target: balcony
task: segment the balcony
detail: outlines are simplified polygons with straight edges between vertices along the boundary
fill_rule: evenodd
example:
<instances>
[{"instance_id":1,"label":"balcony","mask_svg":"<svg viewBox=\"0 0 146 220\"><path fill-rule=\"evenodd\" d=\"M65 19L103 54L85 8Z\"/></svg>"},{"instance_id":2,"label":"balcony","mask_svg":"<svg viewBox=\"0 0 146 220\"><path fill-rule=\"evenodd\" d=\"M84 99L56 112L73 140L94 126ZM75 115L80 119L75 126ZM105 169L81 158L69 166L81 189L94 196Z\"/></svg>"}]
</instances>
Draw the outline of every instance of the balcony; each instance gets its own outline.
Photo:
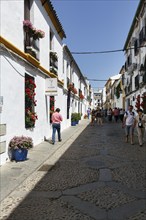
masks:
<instances>
[{"instance_id":1,"label":"balcony","mask_svg":"<svg viewBox=\"0 0 146 220\"><path fill-rule=\"evenodd\" d=\"M39 60L39 50L40 52L39 45L39 41L38 37L37 39L33 38L33 36L31 36L29 32L26 32L25 35L25 43L24 41L25 47L25 53L28 53L36 59Z\"/></svg>"},{"instance_id":2,"label":"balcony","mask_svg":"<svg viewBox=\"0 0 146 220\"><path fill-rule=\"evenodd\" d=\"M34 57L35 59L39 60L39 53L40 49L39 44L39 40L40 38L44 38L46 33L41 30L37 30L29 20L24 20L23 22L24 38L24 49L25 53L27 53Z\"/></svg>"}]
</instances>

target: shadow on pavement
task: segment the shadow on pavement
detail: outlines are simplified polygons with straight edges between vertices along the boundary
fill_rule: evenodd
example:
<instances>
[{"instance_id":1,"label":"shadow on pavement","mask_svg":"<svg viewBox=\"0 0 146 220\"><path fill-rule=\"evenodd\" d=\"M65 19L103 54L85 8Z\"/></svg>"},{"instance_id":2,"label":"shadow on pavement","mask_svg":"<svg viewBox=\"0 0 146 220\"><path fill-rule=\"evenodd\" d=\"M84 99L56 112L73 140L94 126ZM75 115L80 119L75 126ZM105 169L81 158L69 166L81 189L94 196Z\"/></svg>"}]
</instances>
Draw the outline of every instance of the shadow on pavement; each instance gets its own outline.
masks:
<instances>
[{"instance_id":1,"label":"shadow on pavement","mask_svg":"<svg viewBox=\"0 0 146 220\"><path fill-rule=\"evenodd\" d=\"M102 126L95 125L93 126L89 125L70 146L66 152L62 156L54 165L46 163L25 180L23 184L18 187L18 191L13 195L11 195L11 205L20 203L9 216L2 219L17 220L19 219L24 220L60 220L64 219L69 220L90 220L95 219L104 220L108 219L115 220L124 219L122 220L146 219L146 213L145 209L146 199L146 195L145 172L146 166L145 147L140 148L136 137L135 146L124 142L124 131L121 127L120 123L106 123Z\"/></svg>"}]
</instances>

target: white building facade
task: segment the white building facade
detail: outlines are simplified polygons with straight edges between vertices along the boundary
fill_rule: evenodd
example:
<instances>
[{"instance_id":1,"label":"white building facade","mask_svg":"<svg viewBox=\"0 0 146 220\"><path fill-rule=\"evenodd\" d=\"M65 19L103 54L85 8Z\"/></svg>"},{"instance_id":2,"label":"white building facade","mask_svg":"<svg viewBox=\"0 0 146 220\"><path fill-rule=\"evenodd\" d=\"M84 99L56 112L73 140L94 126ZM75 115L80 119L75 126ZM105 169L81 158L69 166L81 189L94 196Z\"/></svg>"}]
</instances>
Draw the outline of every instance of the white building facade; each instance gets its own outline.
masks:
<instances>
[{"instance_id":1,"label":"white building facade","mask_svg":"<svg viewBox=\"0 0 146 220\"><path fill-rule=\"evenodd\" d=\"M124 47L126 59L125 66L124 82L123 84L125 89L126 101L126 108L127 110L129 104L133 105L135 109L135 107L137 99L138 94L141 98L144 93L146 93L146 1L144 0L140 0L136 13L134 18L128 35Z\"/></svg>"},{"instance_id":2,"label":"white building facade","mask_svg":"<svg viewBox=\"0 0 146 220\"><path fill-rule=\"evenodd\" d=\"M0 148L1 164L4 164L8 159L8 145L11 138L22 135L32 137L34 145L38 144L44 141L44 136L48 138L52 136L51 115L55 108L60 108L63 117L62 130L70 126L70 117L72 109L67 117L67 88L66 86L67 72L64 72L63 61L63 40L66 36L61 24L50 1L34 0L24 0L22 1L1 1L1 34L0 38L1 56L1 80L0 103L0 111L1 123L0 121L1 133ZM87 86L84 80L81 81L78 77L78 73L74 72L74 82L82 87L82 91ZM84 114L86 107L87 102L83 101L82 110ZM76 112L79 100L77 95L75 109ZM49 88L50 78L53 91Z\"/></svg>"}]
</instances>

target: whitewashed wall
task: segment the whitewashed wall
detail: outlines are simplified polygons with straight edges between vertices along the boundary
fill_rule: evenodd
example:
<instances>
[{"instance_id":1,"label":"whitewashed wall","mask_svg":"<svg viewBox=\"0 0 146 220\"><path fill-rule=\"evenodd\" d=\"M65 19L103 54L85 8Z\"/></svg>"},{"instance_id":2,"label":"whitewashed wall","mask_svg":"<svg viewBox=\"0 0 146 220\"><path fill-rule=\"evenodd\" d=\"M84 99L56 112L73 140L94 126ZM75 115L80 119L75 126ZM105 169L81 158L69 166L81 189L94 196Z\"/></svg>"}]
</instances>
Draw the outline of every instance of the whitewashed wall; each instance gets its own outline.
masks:
<instances>
[{"instance_id":1,"label":"whitewashed wall","mask_svg":"<svg viewBox=\"0 0 146 220\"><path fill-rule=\"evenodd\" d=\"M141 88L134 92L135 88L135 78L139 73L139 68L142 63L144 63L144 61L146 54L146 47L141 47L136 57L134 54L134 50L131 50L132 54L132 63L138 64L136 69L134 69L132 76L132 87L133 93L127 96L126 99L126 110L128 107L129 102L135 107L136 102L135 98L140 94L141 96L146 90L146 85L145 85ZM139 15L137 20L138 24L135 27L131 36L131 38L129 42L132 42L132 39L137 38L139 38L139 34L142 28L142 27L146 25L146 5L145 8L142 14ZM130 78L130 73L129 75L126 71L125 76L126 81L129 76ZM126 55L127 57L127 52ZM133 98L134 96L134 100ZM129 54L129 51L128 52Z\"/></svg>"},{"instance_id":2,"label":"whitewashed wall","mask_svg":"<svg viewBox=\"0 0 146 220\"><path fill-rule=\"evenodd\" d=\"M6 152L1 155L1 164L5 163L8 157L8 144L11 138L16 135L23 135L32 137L35 146L44 140L44 136L51 139L52 133L52 128L50 124L49 97L45 95L45 82L46 74L44 74L36 68L32 67L32 65L24 61L18 56L14 56L10 51L6 49L1 56L1 95L3 98L4 103L2 107L2 113L0 114L1 120L1 124L6 124L6 135L1 137L1 141L6 141ZM66 68L63 74L63 48L62 41L56 31L48 15L39 1L35 0L32 7L31 16L31 20L35 28L43 30L45 33L45 38L39 40L40 48L40 65L49 70L50 48L49 49L50 27L54 34L54 51L57 52L58 58L58 79L64 80L66 89L66 80L68 72ZM1 1L1 35L16 47L24 51L24 34L23 30L24 10L24 1ZM38 120L36 120L35 128L31 130L29 129L25 129L25 90L24 92L25 84L25 73L26 73L34 77L36 86L36 93L35 100L37 100L37 105L34 109L38 116ZM67 118L67 92L64 92L63 87L58 86L58 94L55 98L55 108L60 108L63 119L61 129L62 131L71 125L71 120ZM79 73L76 71L74 75L74 81L77 91L79 87ZM74 107L71 103L70 112L70 116L73 109L78 113L78 100L74 100ZM86 112L86 102L83 101L82 106L82 112ZM66 57L65 68L68 60L69 61ZM81 91L84 91L83 87ZM72 103L73 98L71 98Z\"/></svg>"},{"instance_id":3,"label":"whitewashed wall","mask_svg":"<svg viewBox=\"0 0 146 220\"><path fill-rule=\"evenodd\" d=\"M1 60L1 96L3 97L4 103L2 107L1 120L1 124L6 124L6 135L1 137L1 141L6 141L6 152L1 155L1 164L5 163L8 157L8 144L11 138L16 135L24 135L32 137L34 145L38 144L43 141L45 136L50 138L52 134L52 129L50 123L49 101L49 97L45 95L45 75L40 72L35 67L35 69L28 64L19 60L18 58L12 56L11 52L7 51L2 55ZM15 46L23 51L24 51L24 35L23 31L24 9L24 1L1 1L1 35L7 40ZM58 71L59 75L59 80L62 75L62 42L51 22L51 21L39 1L35 1L33 5L33 9L31 15L31 20L35 28L45 31L45 38L40 39L40 65L49 70L49 36L50 26L56 35L54 42L54 48L58 55L59 59L59 67ZM35 107L35 111L38 116L38 120L36 120L35 128L31 130L29 129L25 129L25 99L24 92L25 78L25 73L29 74L35 78L36 88L36 94L35 98L37 101L37 106ZM70 126L69 122L66 122L66 96L63 92L62 88L58 88L58 96L54 97L56 98L55 107L61 108L61 112L63 116L64 120L62 124L62 130ZM8 61L4 58L4 54L5 54Z\"/></svg>"},{"instance_id":4,"label":"whitewashed wall","mask_svg":"<svg viewBox=\"0 0 146 220\"><path fill-rule=\"evenodd\" d=\"M1 11L1 32L0 34L8 40L8 41L13 42L14 45L23 51L24 47L23 42L23 29L24 11L24 1L0 1L1 7L0 11Z\"/></svg>"}]
</instances>

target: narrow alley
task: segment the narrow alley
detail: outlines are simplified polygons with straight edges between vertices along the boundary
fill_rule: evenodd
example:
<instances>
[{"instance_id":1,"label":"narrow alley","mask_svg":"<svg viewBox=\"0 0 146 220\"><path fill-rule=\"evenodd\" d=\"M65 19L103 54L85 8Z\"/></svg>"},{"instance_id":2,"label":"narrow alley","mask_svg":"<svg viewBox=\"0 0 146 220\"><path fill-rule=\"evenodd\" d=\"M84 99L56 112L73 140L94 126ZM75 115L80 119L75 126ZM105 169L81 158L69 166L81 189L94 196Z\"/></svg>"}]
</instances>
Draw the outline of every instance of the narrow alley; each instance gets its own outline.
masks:
<instances>
[{"instance_id":1,"label":"narrow alley","mask_svg":"<svg viewBox=\"0 0 146 220\"><path fill-rule=\"evenodd\" d=\"M120 122L116 123L109 123L105 122L102 126L97 125L91 126L88 120L83 120L77 127L84 126L81 133L80 129L72 128L72 132L79 132L79 136L75 139L58 160L53 165L52 160L55 154L47 160L37 169L30 175L2 201L1 206L2 215L1 220L61 220L135 220L142 220L146 219L146 181L145 177L146 165L146 146L139 147L137 137L135 134L135 144L125 143L124 132ZM69 143L65 142L61 146L67 145ZM61 151L61 147L58 149Z\"/></svg>"}]
</instances>

